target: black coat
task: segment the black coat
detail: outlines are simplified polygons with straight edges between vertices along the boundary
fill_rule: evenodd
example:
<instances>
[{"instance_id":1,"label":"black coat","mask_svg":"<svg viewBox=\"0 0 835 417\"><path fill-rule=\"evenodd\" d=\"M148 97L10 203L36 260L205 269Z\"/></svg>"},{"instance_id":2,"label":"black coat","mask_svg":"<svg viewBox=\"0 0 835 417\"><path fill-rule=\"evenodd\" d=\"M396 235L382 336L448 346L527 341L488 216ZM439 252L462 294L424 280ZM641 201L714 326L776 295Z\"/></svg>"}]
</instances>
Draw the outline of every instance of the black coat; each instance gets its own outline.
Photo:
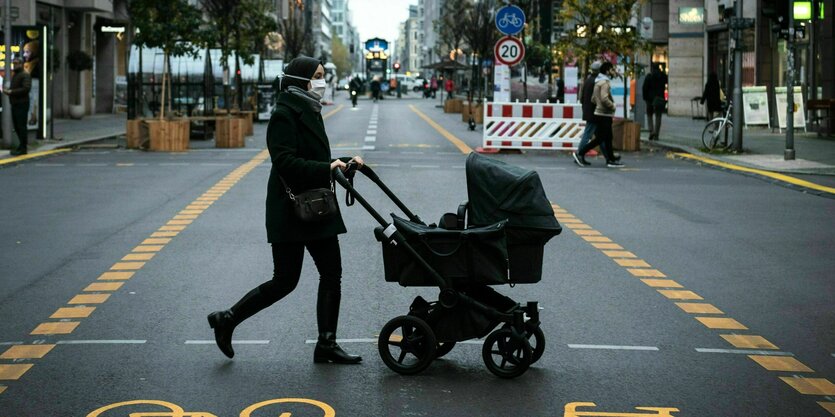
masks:
<instances>
[{"instance_id":1,"label":"black coat","mask_svg":"<svg viewBox=\"0 0 835 417\"><path fill-rule=\"evenodd\" d=\"M272 163L267 192L266 205L266 224L268 240L271 243L317 240L345 233L346 229L340 214L323 222L303 222L296 217L293 211L292 203L279 177L283 178L294 194L316 188L330 188L331 180L330 163L332 162L329 143L321 114L312 110L305 99L283 91L278 96L276 109L272 115L267 130L267 143Z\"/></svg>"},{"instance_id":2,"label":"black coat","mask_svg":"<svg viewBox=\"0 0 835 417\"><path fill-rule=\"evenodd\" d=\"M592 101L592 97L595 83L595 79L598 73L595 71L586 78L581 88L582 119L587 122L592 120L596 106Z\"/></svg>"}]
</instances>

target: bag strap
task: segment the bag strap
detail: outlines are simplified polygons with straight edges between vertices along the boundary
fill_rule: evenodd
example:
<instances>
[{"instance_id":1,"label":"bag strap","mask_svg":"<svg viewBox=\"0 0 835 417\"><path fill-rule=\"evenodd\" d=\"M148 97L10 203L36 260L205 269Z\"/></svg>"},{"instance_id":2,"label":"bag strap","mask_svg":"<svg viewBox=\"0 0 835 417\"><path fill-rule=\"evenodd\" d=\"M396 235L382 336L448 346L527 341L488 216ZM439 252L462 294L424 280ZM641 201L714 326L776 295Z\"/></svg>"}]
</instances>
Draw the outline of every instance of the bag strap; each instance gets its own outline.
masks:
<instances>
[{"instance_id":1,"label":"bag strap","mask_svg":"<svg viewBox=\"0 0 835 417\"><path fill-rule=\"evenodd\" d=\"M291 200L295 202L295 197L290 188L285 181L281 175L279 175L279 178L281 182L285 188L285 191Z\"/></svg>"}]
</instances>

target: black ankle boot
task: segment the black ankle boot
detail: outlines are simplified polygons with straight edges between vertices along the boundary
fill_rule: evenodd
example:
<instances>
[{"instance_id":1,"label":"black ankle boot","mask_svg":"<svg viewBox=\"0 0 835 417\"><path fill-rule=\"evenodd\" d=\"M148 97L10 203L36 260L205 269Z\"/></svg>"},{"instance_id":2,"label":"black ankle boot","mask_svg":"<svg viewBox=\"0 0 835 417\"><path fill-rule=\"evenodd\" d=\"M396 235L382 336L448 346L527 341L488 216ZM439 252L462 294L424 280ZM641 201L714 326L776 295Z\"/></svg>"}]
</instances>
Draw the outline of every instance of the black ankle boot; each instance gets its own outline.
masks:
<instances>
[{"instance_id":1,"label":"black ankle boot","mask_svg":"<svg viewBox=\"0 0 835 417\"><path fill-rule=\"evenodd\" d=\"M212 329L214 329L215 339L218 347L219 347L223 354L230 358L234 358L234 351L232 347L232 335L236 325L233 314L230 310L226 310L222 311L217 311L208 315L208 321Z\"/></svg>"},{"instance_id":2,"label":"black ankle boot","mask_svg":"<svg viewBox=\"0 0 835 417\"><path fill-rule=\"evenodd\" d=\"M335 333L331 332L320 333L314 352L314 363L325 363L332 362L338 364L359 364L363 359L359 356L351 355L345 352L336 342Z\"/></svg>"}]
</instances>

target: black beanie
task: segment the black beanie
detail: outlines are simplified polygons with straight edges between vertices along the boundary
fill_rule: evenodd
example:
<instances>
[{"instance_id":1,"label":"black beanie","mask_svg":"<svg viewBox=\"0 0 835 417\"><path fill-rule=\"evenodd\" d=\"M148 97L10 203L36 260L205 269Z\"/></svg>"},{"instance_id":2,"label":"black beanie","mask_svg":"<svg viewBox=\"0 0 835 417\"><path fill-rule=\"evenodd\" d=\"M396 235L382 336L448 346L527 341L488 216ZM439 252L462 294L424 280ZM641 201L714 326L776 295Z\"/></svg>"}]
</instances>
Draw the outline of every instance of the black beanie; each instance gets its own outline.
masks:
<instances>
[{"instance_id":1,"label":"black beanie","mask_svg":"<svg viewBox=\"0 0 835 417\"><path fill-rule=\"evenodd\" d=\"M285 67L284 72L285 75L290 75L300 78L286 77L287 76L281 78L280 87L281 85L280 91L286 91L289 86L295 86L303 90L308 90L308 83L315 73L321 62L313 58L301 55L295 58Z\"/></svg>"}]
</instances>

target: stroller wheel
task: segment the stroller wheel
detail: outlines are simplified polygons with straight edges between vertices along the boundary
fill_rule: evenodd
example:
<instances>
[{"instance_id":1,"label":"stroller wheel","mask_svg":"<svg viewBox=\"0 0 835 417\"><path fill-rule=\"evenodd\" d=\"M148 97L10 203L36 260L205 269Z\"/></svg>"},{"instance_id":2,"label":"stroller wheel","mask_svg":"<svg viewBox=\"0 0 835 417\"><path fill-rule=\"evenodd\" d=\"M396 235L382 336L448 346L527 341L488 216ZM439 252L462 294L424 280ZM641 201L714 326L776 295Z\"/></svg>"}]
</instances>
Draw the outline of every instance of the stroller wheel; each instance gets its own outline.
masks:
<instances>
[{"instance_id":1,"label":"stroller wheel","mask_svg":"<svg viewBox=\"0 0 835 417\"><path fill-rule=\"evenodd\" d=\"M502 328L491 333L485 340L482 351L483 360L488 370L497 376L503 378L514 378L524 373L529 367L531 363L532 350L526 338L514 332L510 329Z\"/></svg>"},{"instance_id":2,"label":"stroller wheel","mask_svg":"<svg viewBox=\"0 0 835 417\"><path fill-rule=\"evenodd\" d=\"M526 321L525 326L525 335L532 349L531 364L535 363L540 359L544 352L545 348L545 337L541 327L533 325ZM506 324L501 328L506 329L511 329L511 324Z\"/></svg>"},{"instance_id":3,"label":"stroller wheel","mask_svg":"<svg viewBox=\"0 0 835 417\"><path fill-rule=\"evenodd\" d=\"M382 329L378 341L378 347L381 358L388 367L399 374L408 375L416 374L426 369L435 357L436 353L436 341L434 333L428 324L419 318L412 316L399 316L389 321Z\"/></svg>"},{"instance_id":4,"label":"stroller wheel","mask_svg":"<svg viewBox=\"0 0 835 417\"><path fill-rule=\"evenodd\" d=\"M439 342L436 349L435 358L440 358L444 356L452 350L456 343L457 342L451 341L453 342Z\"/></svg>"}]
</instances>

